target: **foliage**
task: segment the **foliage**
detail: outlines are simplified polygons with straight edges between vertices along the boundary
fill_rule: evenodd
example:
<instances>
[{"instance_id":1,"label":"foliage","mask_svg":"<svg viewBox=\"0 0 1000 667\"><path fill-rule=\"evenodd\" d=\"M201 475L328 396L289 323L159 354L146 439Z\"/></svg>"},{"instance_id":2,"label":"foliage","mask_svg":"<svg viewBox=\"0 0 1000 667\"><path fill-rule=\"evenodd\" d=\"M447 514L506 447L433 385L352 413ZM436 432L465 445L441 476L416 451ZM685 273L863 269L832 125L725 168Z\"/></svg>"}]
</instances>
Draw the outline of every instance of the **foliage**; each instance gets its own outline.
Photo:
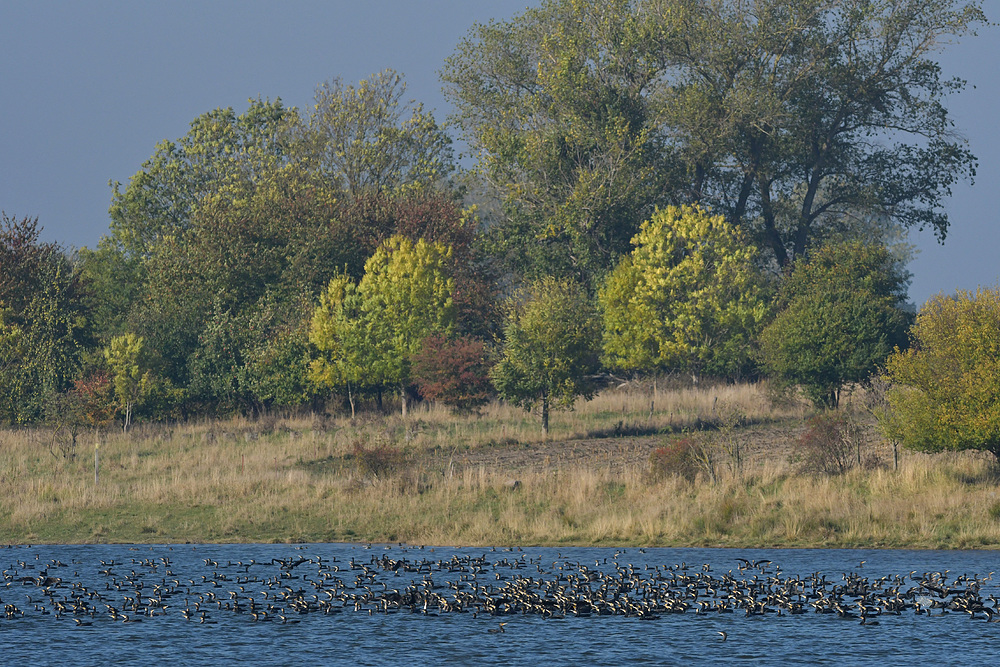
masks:
<instances>
[{"instance_id":1,"label":"foliage","mask_svg":"<svg viewBox=\"0 0 1000 667\"><path fill-rule=\"evenodd\" d=\"M798 451L802 456L806 469L829 474L842 474L856 467L872 468L876 462L870 452L865 451L866 445L861 426L853 415L843 412L826 411L813 416L808 420L807 429L800 437L797 443Z\"/></svg>"},{"instance_id":2,"label":"foliage","mask_svg":"<svg viewBox=\"0 0 1000 667\"><path fill-rule=\"evenodd\" d=\"M592 397L594 389L592 375L598 370L599 321L589 297L578 284L570 280L547 277L527 285L508 301L503 348L500 360L491 373L494 385L502 397L526 409L540 404L543 433L548 434L549 408L571 408L577 396Z\"/></svg>"},{"instance_id":3,"label":"foliage","mask_svg":"<svg viewBox=\"0 0 1000 667\"><path fill-rule=\"evenodd\" d=\"M690 482L694 481L703 468L707 453L701 443L691 437L681 437L653 450L650 455L649 464L649 473L652 480L657 481L673 475L678 476Z\"/></svg>"},{"instance_id":4,"label":"foliage","mask_svg":"<svg viewBox=\"0 0 1000 667\"><path fill-rule=\"evenodd\" d=\"M383 439L379 439L370 447L366 447L359 439L352 444L352 455L360 473L364 475L369 475L378 479L398 471L407 462L405 453L393 447L391 443Z\"/></svg>"},{"instance_id":5,"label":"foliage","mask_svg":"<svg viewBox=\"0 0 1000 667\"><path fill-rule=\"evenodd\" d=\"M309 340L324 354L312 365L312 378L319 384L334 388L345 387L350 393L352 385L398 386L403 393L402 410L406 414L406 387L410 382L410 358L419 351L421 341L433 333L449 334L454 327L455 311L453 299L454 281L447 270L452 251L443 245L419 241L415 243L402 236L393 236L384 243L366 263L364 276L356 286L347 276L333 278L313 316Z\"/></svg>"},{"instance_id":6,"label":"foliage","mask_svg":"<svg viewBox=\"0 0 1000 667\"><path fill-rule=\"evenodd\" d=\"M741 231L726 224L722 216L712 216L697 207L668 207L644 222L633 241L634 251L620 262L608 278L600 295L604 324L604 355L611 366L626 370L686 370L696 375L703 372L731 376L747 369L752 357L752 344L769 312L768 288L756 267L757 253Z\"/></svg>"},{"instance_id":7,"label":"foliage","mask_svg":"<svg viewBox=\"0 0 1000 667\"><path fill-rule=\"evenodd\" d=\"M986 451L1000 459L1000 287L972 291L960 291L952 296L939 295L931 299L921 310L911 331L912 343L909 350L896 350L886 362L885 375L891 384L887 394L889 409L879 415L881 427L889 437L912 449L929 452L972 449Z\"/></svg>"},{"instance_id":8,"label":"foliage","mask_svg":"<svg viewBox=\"0 0 1000 667\"><path fill-rule=\"evenodd\" d=\"M449 339L440 335L432 335L422 340L419 351L412 357L412 376L422 396L427 399L441 402L467 412L488 401L492 394L486 348L483 340L467 337Z\"/></svg>"},{"instance_id":9,"label":"foliage","mask_svg":"<svg viewBox=\"0 0 1000 667\"><path fill-rule=\"evenodd\" d=\"M781 288L779 296L781 311L761 335L761 359L768 372L785 383L802 385L815 405L823 407L837 407L839 400L839 391L844 384L865 381L896 347L906 345L906 333L911 317L904 309L908 276L901 273L885 247L847 243L820 247L804 259L796 262Z\"/></svg>"},{"instance_id":10,"label":"foliage","mask_svg":"<svg viewBox=\"0 0 1000 667\"><path fill-rule=\"evenodd\" d=\"M128 432L136 406L141 404L151 392L154 381L149 365L143 338L130 333L112 338L105 352L105 358L112 373L115 393L119 408L123 413L123 430Z\"/></svg>"},{"instance_id":11,"label":"foliage","mask_svg":"<svg viewBox=\"0 0 1000 667\"><path fill-rule=\"evenodd\" d=\"M56 244L39 242L40 229L36 219L25 218L18 220L3 214L0 218L0 360L0 409L3 419L11 423L26 423L42 418L46 397L65 390L80 367L80 354L92 340L85 295L86 289L75 266Z\"/></svg>"},{"instance_id":12,"label":"foliage","mask_svg":"<svg viewBox=\"0 0 1000 667\"><path fill-rule=\"evenodd\" d=\"M298 147L324 178L353 199L365 193L397 193L404 189L425 187L448 175L453 169L450 139L439 127L431 114L424 111L422 105L404 101L406 86L401 75L390 69L375 74L353 86L344 84L339 78L323 83L316 89L315 104L297 132L300 143Z\"/></svg>"},{"instance_id":13,"label":"foliage","mask_svg":"<svg viewBox=\"0 0 1000 667\"><path fill-rule=\"evenodd\" d=\"M962 80L944 80L932 54L951 38L964 36L986 21L979 1L877 0L705 0L548 0L510 20L476 25L447 61L442 74L464 138L476 152L480 172L505 204L495 238L513 267L530 274L575 271L589 276L612 264L653 208L687 200L709 206L743 229L782 266L805 254L816 232L848 215L883 215L903 226L931 227L943 238L950 223L940 204L957 180L974 176L975 158L954 130L944 99L965 86Z\"/></svg>"}]
</instances>

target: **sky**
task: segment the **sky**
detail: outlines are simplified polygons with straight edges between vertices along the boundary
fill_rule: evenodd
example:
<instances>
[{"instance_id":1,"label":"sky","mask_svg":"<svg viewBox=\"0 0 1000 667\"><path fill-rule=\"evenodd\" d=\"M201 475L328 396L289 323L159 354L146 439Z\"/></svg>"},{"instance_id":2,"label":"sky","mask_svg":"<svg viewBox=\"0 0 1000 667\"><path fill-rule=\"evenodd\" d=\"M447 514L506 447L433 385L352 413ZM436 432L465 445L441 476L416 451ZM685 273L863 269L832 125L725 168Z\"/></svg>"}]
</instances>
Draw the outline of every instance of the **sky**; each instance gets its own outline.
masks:
<instances>
[{"instance_id":1,"label":"sky","mask_svg":"<svg viewBox=\"0 0 1000 667\"><path fill-rule=\"evenodd\" d=\"M388 67L406 75L408 97L423 102L442 122L449 111L437 72L474 23L508 18L537 3L524 0L366 0L287 0L109 1L0 0L0 208L11 217L38 217L44 239L69 247L95 246L108 229L109 181L127 182L162 140L182 137L195 117L220 106L245 110L248 98L281 98L287 106L308 107L318 83L338 77L351 84ZM1000 284L1000 225L995 211L1000 188L1000 132L996 120L1000 102L1000 29L993 26L946 49L938 58L947 76L960 76L970 83L965 92L948 101L959 132L967 138L980 163L975 185L959 184L945 206L953 224L943 246L928 232L910 234L919 254L911 264L910 297L918 306L933 294Z\"/></svg>"}]
</instances>

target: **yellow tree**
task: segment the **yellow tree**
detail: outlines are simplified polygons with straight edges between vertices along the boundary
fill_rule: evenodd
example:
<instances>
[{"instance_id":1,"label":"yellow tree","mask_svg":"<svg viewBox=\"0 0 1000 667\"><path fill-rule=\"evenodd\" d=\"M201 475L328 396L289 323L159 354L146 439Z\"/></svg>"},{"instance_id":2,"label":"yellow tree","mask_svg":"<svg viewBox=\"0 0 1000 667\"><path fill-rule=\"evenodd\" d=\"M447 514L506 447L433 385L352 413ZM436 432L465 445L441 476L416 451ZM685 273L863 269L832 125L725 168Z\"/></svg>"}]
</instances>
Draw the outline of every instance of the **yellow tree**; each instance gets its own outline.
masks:
<instances>
[{"instance_id":1,"label":"yellow tree","mask_svg":"<svg viewBox=\"0 0 1000 667\"><path fill-rule=\"evenodd\" d=\"M911 330L911 347L905 351L897 350L886 360L886 377L892 383L887 395L889 409L879 417L881 425L888 436L915 450L928 452L971 449L987 451L1000 459L1000 287L972 292L960 291L953 296L940 295L932 299L921 309Z\"/></svg>"},{"instance_id":2,"label":"yellow tree","mask_svg":"<svg viewBox=\"0 0 1000 667\"><path fill-rule=\"evenodd\" d=\"M143 338L131 333L123 335L112 338L109 345L104 351L105 358L112 371L115 393L119 406L124 413L123 430L127 431L131 424L133 413L136 405L141 403L152 388L152 373L148 370Z\"/></svg>"},{"instance_id":3,"label":"yellow tree","mask_svg":"<svg viewBox=\"0 0 1000 667\"><path fill-rule=\"evenodd\" d=\"M608 278L599 296L604 320L604 355L607 364L621 370L685 370L696 379L700 373L736 374L745 369L751 360L751 344L769 313L769 290L757 267L757 251L742 231L727 224L723 217L693 206L673 207L658 210L633 239L634 250L620 261Z\"/></svg>"},{"instance_id":4,"label":"yellow tree","mask_svg":"<svg viewBox=\"0 0 1000 667\"><path fill-rule=\"evenodd\" d=\"M326 357L313 364L313 380L327 387L348 386L351 382L373 386L398 386L401 392L403 416L407 415L407 387L410 382L410 359L420 348L421 341L435 333L450 334L454 326L456 313L453 300L454 282L448 271L451 249L444 245L419 240L415 243L397 234L383 243L365 265L365 274L356 286L347 277L337 277L332 281L313 316L310 340Z\"/></svg>"}]
</instances>

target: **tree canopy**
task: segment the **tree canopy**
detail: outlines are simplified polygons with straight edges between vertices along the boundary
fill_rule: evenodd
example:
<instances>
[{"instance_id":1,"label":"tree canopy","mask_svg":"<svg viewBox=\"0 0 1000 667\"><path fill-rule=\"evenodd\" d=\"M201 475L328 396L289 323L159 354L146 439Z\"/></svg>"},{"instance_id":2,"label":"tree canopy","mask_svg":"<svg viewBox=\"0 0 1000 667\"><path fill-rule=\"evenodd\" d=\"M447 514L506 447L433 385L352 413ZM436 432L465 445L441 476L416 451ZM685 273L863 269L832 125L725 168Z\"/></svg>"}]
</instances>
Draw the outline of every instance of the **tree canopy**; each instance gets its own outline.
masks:
<instances>
[{"instance_id":1,"label":"tree canopy","mask_svg":"<svg viewBox=\"0 0 1000 667\"><path fill-rule=\"evenodd\" d=\"M750 234L780 266L805 254L817 231L847 215L881 214L905 227L932 228L943 239L950 223L941 202L958 179L972 179L977 161L953 129L945 98L965 85L961 80L945 80L932 56L947 40L967 34L986 21L979 2L958 0L549 0L509 20L476 25L447 61L443 73L447 94L456 107L456 121L478 157L479 171L503 200L500 249L506 251L514 268L531 273L574 270L586 273L610 266L655 207L683 203L707 205Z\"/></svg>"},{"instance_id":2,"label":"tree canopy","mask_svg":"<svg viewBox=\"0 0 1000 667\"><path fill-rule=\"evenodd\" d=\"M960 292L950 296L939 295L931 299L921 310L911 331L912 342L908 350L897 349L885 363L885 376L890 383L887 396L889 410L879 418L883 429L890 437L915 450L929 452L970 449L988 451L1000 460L1000 287Z\"/></svg>"},{"instance_id":3,"label":"tree canopy","mask_svg":"<svg viewBox=\"0 0 1000 667\"><path fill-rule=\"evenodd\" d=\"M757 266L757 251L743 232L728 225L724 218L693 207L666 207L643 224L633 241L634 250L622 259L609 276L600 296L604 320L604 355L610 366L623 370L680 370L698 374L736 375L747 369L752 359L753 343L769 313L771 294Z\"/></svg>"}]
</instances>

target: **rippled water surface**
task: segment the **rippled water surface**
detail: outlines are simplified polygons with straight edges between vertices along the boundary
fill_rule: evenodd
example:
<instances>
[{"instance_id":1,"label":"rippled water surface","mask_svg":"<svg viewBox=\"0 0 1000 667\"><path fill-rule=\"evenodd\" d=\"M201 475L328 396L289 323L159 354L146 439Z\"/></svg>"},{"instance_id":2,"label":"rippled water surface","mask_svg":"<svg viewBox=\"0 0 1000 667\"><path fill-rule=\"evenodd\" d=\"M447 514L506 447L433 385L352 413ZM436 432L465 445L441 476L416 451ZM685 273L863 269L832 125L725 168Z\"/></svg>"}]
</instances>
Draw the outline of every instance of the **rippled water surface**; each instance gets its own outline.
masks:
<instances>
[{"instance_id":1,"label":"rippled water surface","mask_svg":"<svg viewBox=\"0 0 1000 667\"><path fill-rule=\"evenodd\" d=\"M1000 639L1000 623L989 622L999 592L990 572L998 568L998 553L917 551L546 548L500 549L334 544L303 545L39 546L0 549L4 580L0 585L0 660L5 665L67 664L80 665L181 663L190 665L249 664L656 664L712 662L852 664L899 663L929 657L948 663L994 664ZM883 612L861 625L859 586ZM818 613L824 598L841 600L841 612ZM785 602L767 596L801 578ZM907 606L896 616L882 600L901 600ZM797 600L805 613L791 614L783 606ZM752 598L760 613L746 613Z\"/></svg>"}]
</instances>

